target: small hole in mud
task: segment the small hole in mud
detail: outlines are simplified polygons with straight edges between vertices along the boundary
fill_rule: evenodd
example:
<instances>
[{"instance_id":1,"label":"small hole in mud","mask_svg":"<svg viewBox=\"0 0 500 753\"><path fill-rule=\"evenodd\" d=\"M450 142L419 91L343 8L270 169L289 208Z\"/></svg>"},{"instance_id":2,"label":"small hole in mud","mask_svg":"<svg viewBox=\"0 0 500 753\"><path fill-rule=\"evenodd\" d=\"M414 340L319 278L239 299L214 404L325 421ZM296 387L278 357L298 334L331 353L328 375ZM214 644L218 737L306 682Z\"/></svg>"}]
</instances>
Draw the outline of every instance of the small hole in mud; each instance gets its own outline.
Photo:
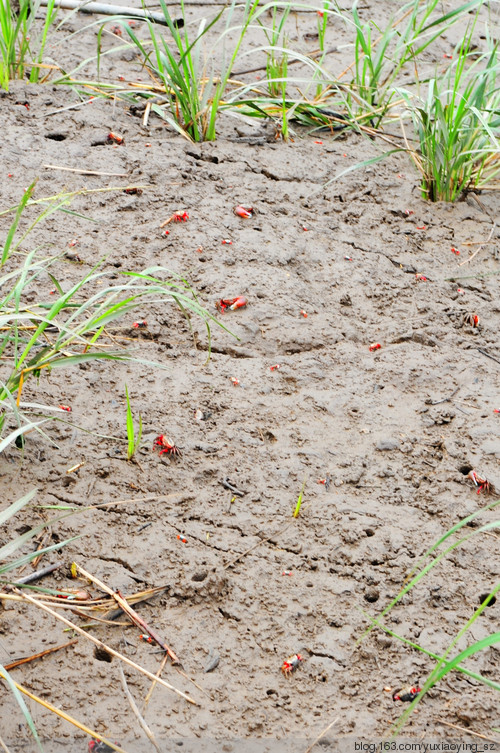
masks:
<instances>
[{"instance_id":1,"label":"small hole in mud","mask_svg":"<svg viewBox=\"0 0 500 753\"><path fill-rule=\"evenodd\" d=\"M465 463L458 468L459 472L464 475L467 475L473 468L470 464L466 463Z\"/></svg>"},{"instance_id":2,"label":"small hole in mud","mask_svg":"<svg viewBox=\"0 0 500 753\"><path fill-rule=\"evenodd\" d=\"M96 647L94 651L94 655L97 660L106 662L111 663L113 658L111 654L109 652L102 648L98 647Z\"/></svg>"},{"instance_id":3,"label":"small hole in mud","mask_svg":"<svg viewBox=\"0 0 500 753\"><path fill-rule=\"evenodd\" d=\"M207 576L207 572L203 571L195 573L192 577L192 581L199 582L201 582L205 580Z\"/></svg>"},{"instance_id":4,"label":"small hole in mud","mask_svg":"<svg viewBox=\"0 0 500 753\"><path fill-rule=\"evenodd\" d=\"M378 601L379 597L379 592L375 589L370 589L364 594L364 598L367 602L372 603Z\"/></svg>"},{"instance_id":5,"label":"small hole in mud","mask_svg":"<svg viewBox=\"0 0 500 753\"><path fill-rule=\"evenodd\" d=\"M324 682L323 683L327 681L327 677L324 675L319 678L320 682Z\"/></svg>"},{"instance_id":6,"label":"small hole in mud","mask_svg":"<svg viewBox=\"0 0 500 753\"><path fill-rule=\"evenodd\" d=\"M266 692L267 695L269 696L273 695L277 695L277 691L274 689L268 689Z\"/></svg>"},{"instance_id":7,"label":"small hole in mud","mask_svg":"<svg viewBox=\"0 0 500 753\"><path fill-rule=\"evenodd\" d=\"M66 140L67 136L61 133L49 133L45 135L45 138L56 141L62 141Z\"/></svg>"},{"instance_id":8,"label":"small hole in mud","mask_svg":"<svg viewBox=\"0 0 500 753\"><path fill-rule=\"evenodd\" d=\"M364 530L366 537L371 537L375 535L375 531L373 529L369 528L368 528Z\"/></svg>"},{"instance_id":9,"label":"small hole in mud","mask_svg":"<svg viewBox=\"0 0 500 753\"><path fill-rule=\"evenodd\" d=\"M489 595L488 593L485 593L480 595L479 599L479 603L482 604L486 601ZM489 607L493 606L496 602L496 597L494 596L493 595L487 606Z\"/></svg>"}]
</instances>

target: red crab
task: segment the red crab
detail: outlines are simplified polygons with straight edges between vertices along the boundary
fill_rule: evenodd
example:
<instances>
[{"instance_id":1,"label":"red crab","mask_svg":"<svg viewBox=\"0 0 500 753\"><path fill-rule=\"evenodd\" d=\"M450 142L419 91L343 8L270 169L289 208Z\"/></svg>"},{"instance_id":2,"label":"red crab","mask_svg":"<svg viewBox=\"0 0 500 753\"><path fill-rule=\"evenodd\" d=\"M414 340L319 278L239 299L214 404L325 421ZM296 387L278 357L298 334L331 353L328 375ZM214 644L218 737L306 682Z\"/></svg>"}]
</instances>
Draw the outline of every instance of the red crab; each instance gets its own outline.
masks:
<instances>
[{"instance_id":1,"label":"red crab","mask_svg":"<svg viewBox=\"0 0 500 753\"><path fill-rule=\"evenodd\" d=\"M477 488L477 495L484 491L485 494L494 493L494 489L493 484L486 479L481 477L472 469L466 476L471 479Z\"/></svg>"},{"instance_id":2,"label":"red crab","mask_svg":"<svg viewBox=\"0 0 500 753\"><path fill-rule=\"evenodd\" d=\"M186 211L180 212L181 211L177 211L173 213L172 217L172 221L177 222L185 222L189 219L189 215Z\"/></svg>"},{"instance_id":3,"label":"red crab","mask_svg":"<svg viewBox=\"0 0 500 753\"><path fill-rule=\"evenodd\" d=\"M474 313L466 313L463 318L463 326L468 325L474 328L476 328L479 326L480 320L478 315Z\"/></svg>"},{"instance_id":4,"label":"red crab","mask_svg":"<svg viewBox=\"0 0 500 753\"><path fill-rule=\"evenodd\" d=\"M107 744L103 742L92 739L88 744L88 753L113 753L113 749ZM114 744L119 745L118 742Z\"/></svg>"},{"instance_id":5,"label":"red crab","mask_svg":"<svg viewBox=\"0 0 500 753\"><path fill-rule=\"evenodd\" d=\"M185 211L177 210L166 220L158 227L162 228L172 222L186 222L189 218L189 214ZM168 234L166 230L166 234Z\"/></svg>"},{"instance_id":6,"label":"red crab","mask_svg":"<svg viewBox=\"0 0 500 753\"><path fill-rule=\"evenodd\" d=\"M282 673L287 677L297 669L300 664L304 659L300 654L295 654L285 659L281 667Z\"/></svg>"},{"instance_id":7,"label":"red crab","mask_svg":"<svg viewBox=\"0 0 500 753\"><path fill-rule=\"evenodd\" d=\"M122 144L124 143L124 139L121 135L111 132L109 132L107 138L108 142L111 143Z\"/></svg>"},{"instance_id":8,"label":"red crab","mask_svg":"<svg viewBox=\"0 0 500 753\"><path fill-rule=\"evenodd\" d=\"M392 694L393 701L412 702L418 695L421 691L421 688L417 686L409 686L396 691Z\"/></svg>"},{"instance_id":9,"label":"red crab","mask_svg":"<svg viewBox=\"0 0 500 753\"><path fill-rule=\"evenodd\" d=\"M180 457L181 453L179 449L164 435L159 435L154 442L154 447L158 446L162 448L159 454L165 453L169 455Z\"/></svg>"},{"instance_id":10,"label":"red crab","mask_svg":"<svg viewBox=\"0 0 500 753\"><path fill-rule=\"evenodd\" d=\"M239 205L233 208L233 213L240 217L247 219L252 217L254 213L254 208L249 206L243 205Z\"/></svg>"},{"instance_id":11,"label":"red crab","mask_svg":"<svg viewBox=\"0 0 500 753\"><path fill-rule=\"evenodd\" d=\"M222 313L227 309L231 310L235 310L239 308L243 307L247 305L247 300L244 296L240 296L230 299L221 299L215 304L217 309Z\"/></svg>"}]
</instances>

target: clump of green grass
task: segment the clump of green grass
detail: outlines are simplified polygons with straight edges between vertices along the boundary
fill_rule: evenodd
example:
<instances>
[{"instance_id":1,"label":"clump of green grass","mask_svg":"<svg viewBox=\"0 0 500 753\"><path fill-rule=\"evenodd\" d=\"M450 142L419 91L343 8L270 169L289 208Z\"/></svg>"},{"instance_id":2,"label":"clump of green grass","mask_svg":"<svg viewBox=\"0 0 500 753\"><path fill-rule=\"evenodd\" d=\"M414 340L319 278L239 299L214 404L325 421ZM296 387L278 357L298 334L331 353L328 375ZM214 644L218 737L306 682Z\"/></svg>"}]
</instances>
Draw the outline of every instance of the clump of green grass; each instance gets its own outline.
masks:
<instances>
[{"instance_id":1,"label":"clump of green grass","mask_svg":"<svg viewBox=\"0 0 500 753\"><path fill-rule=\"evenodd\" d=\"M500 188L500 183L497 179L500 172L500 144L497 135L500 124L500 104L498 43L494 43L492 51L471 63L471 31L464 39L458 53L442 78L434 77L427 82L427 96L415 96L407 90L399 89L415 132L416 148L410 148L410 155L421 176L421 191L423 197L432 201L455 201L467 191Z\"/></svg>"},{"instance_id":2,"label":"clump of green grass","mask_svg":"<svg viewBox=\"0 0 500 753\"><path fill-rule=\"evenodd\" d=\"M500 499L487 505L460 521L446 532L426 551L408 577L408 582L376 619L367 615L372 625L365 632L360 640L377 627L436 661L435 665L422 687L421 691L399 718L392 729L392 734L398 734L414 710L428 691L444 678L450 671L458 671L500 692L500 683L467 668L462 663L469 657L492 646L500 644L500 632L495 632L479 640L475 640L465 649L456 653L452 653L458 642L467 633L500 590L500 582L487 587L487 596L457 633L444 653L440 656L419 645L415 641L399 635L385 624L386 619L392 610L408 592L415 588L420 581L449 554L459 547L478 536L500 528L500 519L485 523L464 534L463 529L470 524L476 526L475 519L479 516L500 506Z\"/></svg>"},{"instance_id":3,"label":"clump of green grass","mask_svg":"<svg viewBox=\"0 0 500 753\"><path fill-rule=\"evenodd\" d=\"M191 37L188 23L181 29L177 28L170 14L165 0L159 1L173 41L158 33L154 25L148 21L149 41L140 40L133 29L123 23L124 29L146 65L163 86L168 104L166 108L153 103L152 110L188 139L196 142L216 140L216 124L222 100L230 78L230 74L247 30L254 17L259 0L244 0L242 24L233 26L233 16L239 7L237 0L233 0L227 7L223 8L209 21L203 18L199 24L197 33ZM225 27L209 50L203 50L206 33L215 27L224 13L226 17ZM238 37L229 55L226 49L226 38L236 29ZM185 18L185 7L181 0L182 17ZM216 72L216 59L221 58Z\"/></svg>"},{"instance_id":4,"label":"clump of green grass","mask_svg":"<svg viewBox=\"0 0 500 753\"><path fill-rule=\"evenodd\" d=\"M352 81L344 87L339 78L331 83L344 93L347 108L351 116L376 128L380 126L394 104L397 80L404 69L411 63L413 76L418 80L418 67L422 53L443 33L472 10L482 5L482 0L473 0L439 15L441 0L433 0L423 3L419 0L413 0L401 6L382 29L371 20L363 21L358 12L358 0L354 1L351 11L341 13L348 30L354 31L354 62L340 76L352 71Z\"/></svg>"},{"instance_id":5,"label":"clump of green grass","mask_svg":"<svg viewBox=\"0 0 500 753\"><path fill-rule=\"evenodd\" d=\"M0 0L0 87L8 91L10 79L24 79L27 69L31 67L30 76L30 81L34 83L38 82L49 29L55 18L57 11L54 0L51 0L45 10L45 19L41 32L37 33L34 27L35 18L41 6L39 0L19 0L18 6L11 0Z\"/></svg>"},{"instance_id":6,"label":"clump of green grass","mask_svg":"<svg viewBox=\"0 0 500 753\"><path fill-rule=\"evenodd\" d=\"M205 321L210 344L210 322L218 321L201 306L187 280L159 266L139 272L122 272L119 284L109 284L101 262L65 291L56 276L55 267L58 257L43 257L37 249L26 254L19 251L19 245L37 223L51 212L63 207L66 200L58 197L40 213L18 241L16 234L21 215L28 203L33 186L23 196L0 253L0 353L4 361L4 379L0 386L0 452L32 428L39 431L41 422L32 420L32 415L49 414L49 418L60 412L57 408L22 401L24 382L33 377L38 378L55 369L72 367L85 362L103 360L112 362L141 359L132 353L116 347L107 335L107 327L147 301L152 303L169 299L188 317L195 313ZM43 281L54 287L54 296L50 301L38 292ZM37 297L31 301L33 290ZM30 293L30 301L25 300Z\"/></svg>"},{"instance_id":7,"label":"clump of green grass","mask_svg":"<svg viewBox=\"0 0 500 753\"><path fill-rule=\"evenodd\" d=\"M290 4L283 7L274 6L272 10L272 18L270 27L265 26L259 18L257 20L265 35L269 48L266 54L266 81L269 93L271 97L277 97L283 93L283 78L286 86L288 54L286 50L282 49L287 47L287 37L285 31L285 27L291 8Z\"/></svg>"}]
</instances>

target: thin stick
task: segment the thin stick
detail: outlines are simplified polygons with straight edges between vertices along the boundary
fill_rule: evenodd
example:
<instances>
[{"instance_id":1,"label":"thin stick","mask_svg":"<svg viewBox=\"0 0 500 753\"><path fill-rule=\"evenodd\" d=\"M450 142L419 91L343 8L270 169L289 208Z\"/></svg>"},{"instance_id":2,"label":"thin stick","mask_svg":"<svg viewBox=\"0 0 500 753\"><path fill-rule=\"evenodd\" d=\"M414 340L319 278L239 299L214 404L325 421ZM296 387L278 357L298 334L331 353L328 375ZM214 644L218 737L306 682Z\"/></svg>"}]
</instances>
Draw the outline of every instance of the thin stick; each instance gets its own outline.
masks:
<instances>
[{"instance_id":1,"label":"thin stick","mask_svg":"<svg viewBox=\"0 0 500 753\"><path fill-rule=\"evenodd\" d=\"M74 562L77 571L84 577L88 579L96 585L102 590L114 598L125 614L139 627L147 632L150 636L170 657L173 664L181 664L175 653L170 649L166 643L153 628L150 627L145 621L127 602L119 591L115 592L94 576L90 574Z\"/></svg>"},{"instance_id":2,"label":"thin stick","mask_svg":"<svg viewBox=\"0 0 500 753\"><path fill-rule=\"evenodd\" d=\"M478 352L491 359L498 363L500 363L500 359L499 359L494 356L490 354L485 350L480 348L477 348Z\"/></svg>"},{"instance_id":3,"label":"thin stick","mask_svg":"<svg viewBox=\"0 0 500 753\"><path fill-rule=\"evenodd\" d=\"M153 692L156 685L156 678L159 678L168 660L168 656L169 655L165 654L161 662L157 672L155 680L153 681L144 701L143 708L144 713L148 704Z\"/></svg>"},{"instance_id":4,"label":"thin stick","mask_svg":"<svg viewBox=\"0 0 500 753\"><path fill-rule=\"evenodd\" d=\"M122 667L120 664L119 667L120 677L124 691L130 706L144 732L157 751L161 753L161 751L151 730L148 726L140 712L134 699L128 687L124 672Z\"/></svg>"},{"instance_id":5,"label":"thin stick","mask_svg":"<svg viewBox=\"0 0 500 753\"><path fill-rule=\"evenodd\" d=\"M21 685L16 682L11 678L12 682L17 688L21 692L50 711L76 727L90 736L104 743L118 753L128 753L124 749L96 732L87 727L63 711L37 696ZM1 671L0 672L0 678L3 678Z\"/></svg>"},{"instance_id":6,"label":"thin stick","mask_svg":"<svg viewBox=\"0 0 500 753\"><path fill-rule=\"evenodd\" d=\"M6 745L2 738L0 736L0 746L4 751L6 753L10 753L9 749Z\"/></svg>"},{"instance_id":7,"label":"thin stick","mask_svg":"<svg viewBox=\"0 0 500 753\"><path fill-rule=\"evenodd\" d=\"M23 664L36 660L45 656L52 653L68 647L78 642L78 639L74 639L66 643L55 647L53 647L48 649L34 655L17 660L5 665L5 669L8 671Z\"/></svg>"},{"instance_id":8,"label":"thin stick","mask_svg":"<svg viewBox=\"0 0 500 753\"><path fill-rule=\"evenodd\" d=\"M85 169L80 169L63 166L59 166L47 164L44 164L43 167L49 169L59 170L72 172L85 175L107 176L120 177L127 177L128 173L118 173L112 172L96 171Z\"/></svg>"},{"instance_id":9,"label":"thin stick","mask_svg":"<svg viewBox=\"0 0 500 753\"><path fill-rule=\"evenodd\" d=\"M445 721L440 719L435 719L439 723L458 730L463 731L467 733L485 740L497 743L500 741L498 739L494 739L489 737L473 731L467 728L462 727Z\"/></svg>"},{"instance_id":10,"label":"thin stick","mask_svg":"<svg viewBox=\"0 0 500 753\"><path fill-rule=\"evenodd\" d=\"M467 259L462 262L458 265L459 267L465 264L470 262L482 249L485 245L489 243L496 227L496 222L494 222L489 235L487 239L479 245L475 252Z\"/></svg>"},{"instance_id":11,"label":"thin stick","mask_svg":"<svg viewBox=\"0 0 500 753\"><path fill-rule=\"evenodd\" d=\"M92 98L84 101L55 110L50 111L46 113L42 113L34 117L46 117L70 110L76 109L86 105L92 102Z\"/></svg>"},{"instance_id":12,"label":"thin stick","mask_svg":"<svg viewBox=\"0 0 500 753\"><path fill-rule=\"evenodd\" d=\"M339 717L338 717L326 727L314 741L306 750L305 753L310 753L310 752L319 741L336 723L338 721Z\"/></svg>"},{"instance_id":13,"label":"thin stick","mask_svg":"<svg viewBox=\"0 0 500 753\"><path fill-rule=\"evenodd\" d=\"M275 532L266 538L262 539L258 542L242 553L235 558L235 559L224 565L224 569L227 569L235 564L249 553L262 544L268 542L273 538L285 532L290 526L294 524L295 520L294 519L282 529Z\"/></svg>"},{"instance_id":14,"label":"thin stick","mask_svg":"<svg viewBox=\"0 0 500 753\"><path fill-rule=\"evenodd\" d=\"M58 569L62 566L62 563L57 563L48 566L32 573L17 580L13 585L22 585L31 583L36 581L42 578Z\"/></svg>"},{"instance_id":15,"label":"thin stick","mask_svg":"<svg viewBox=\"0 0 500 753\"><path fill-rule=\"evenodd\" d=\"M44 605L24 593L18 592L23 599L42 609L80 634L111 655L119 659L150 679L155 680L168 689L179 695L193 705L199 705L196 701L161 678L156 678L155 675L105 644L101 641L90 634L87 633L77 625L56 612L47 606Z\"/></svg>"}]
</instances>

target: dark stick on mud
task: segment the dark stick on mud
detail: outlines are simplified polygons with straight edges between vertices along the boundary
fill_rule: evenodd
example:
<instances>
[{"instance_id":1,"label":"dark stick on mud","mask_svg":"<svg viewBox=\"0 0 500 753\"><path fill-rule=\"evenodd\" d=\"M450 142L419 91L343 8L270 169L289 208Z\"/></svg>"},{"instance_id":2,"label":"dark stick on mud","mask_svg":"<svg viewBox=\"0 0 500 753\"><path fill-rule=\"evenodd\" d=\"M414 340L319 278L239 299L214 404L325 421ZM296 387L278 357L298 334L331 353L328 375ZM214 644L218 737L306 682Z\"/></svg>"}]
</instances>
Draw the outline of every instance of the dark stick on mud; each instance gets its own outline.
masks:
<instances>
[{"instance_id":1,"label":"dark stick on mud","mask_svg":"<svg viewBox=\"0 0 500 753\"><path fill-rule=\"evenodd\" d=\"M239 490L229 482L229 478L225 477L222 481L219 482L222 486L230 491L237 496L243 497L243 496L248 492Z\"/></svg>"},{"instance_id":2,"label":"dark stick on mud","mask_svg":"<svg viewBox=\"0 0 500 753\"><path fill-rule=\"evenodd\" d=\"M35 582L39 580L58 569L62 566L62 563L57 563L55 564L49 565L26 576L17 580L13 585L23 585Z\"/></svg>"},{"instance_id":3,"label":"dark stick on mud","mask_svg":"<svg viewBox=\"0 0 500 753\"><path fill-rule=\"evenodd\" d=\"M451 401L454 396L456 395L460 388L461 387L457 387L452 393L449 397L436 401L429 401L428 405L436 405Z\"/></svg>"},{"instance_id":4,"label":"dark stick on mud","mask_svg":"<svg viewBox=\"0 0 500 753\"><path fill-rule=\"evenodd\" d=\"M478 352L491 359L498 363L500 363L500 359L499 359L492 355L483 349L479 348L477 348Z\"/></svg>"}]
</instances>

